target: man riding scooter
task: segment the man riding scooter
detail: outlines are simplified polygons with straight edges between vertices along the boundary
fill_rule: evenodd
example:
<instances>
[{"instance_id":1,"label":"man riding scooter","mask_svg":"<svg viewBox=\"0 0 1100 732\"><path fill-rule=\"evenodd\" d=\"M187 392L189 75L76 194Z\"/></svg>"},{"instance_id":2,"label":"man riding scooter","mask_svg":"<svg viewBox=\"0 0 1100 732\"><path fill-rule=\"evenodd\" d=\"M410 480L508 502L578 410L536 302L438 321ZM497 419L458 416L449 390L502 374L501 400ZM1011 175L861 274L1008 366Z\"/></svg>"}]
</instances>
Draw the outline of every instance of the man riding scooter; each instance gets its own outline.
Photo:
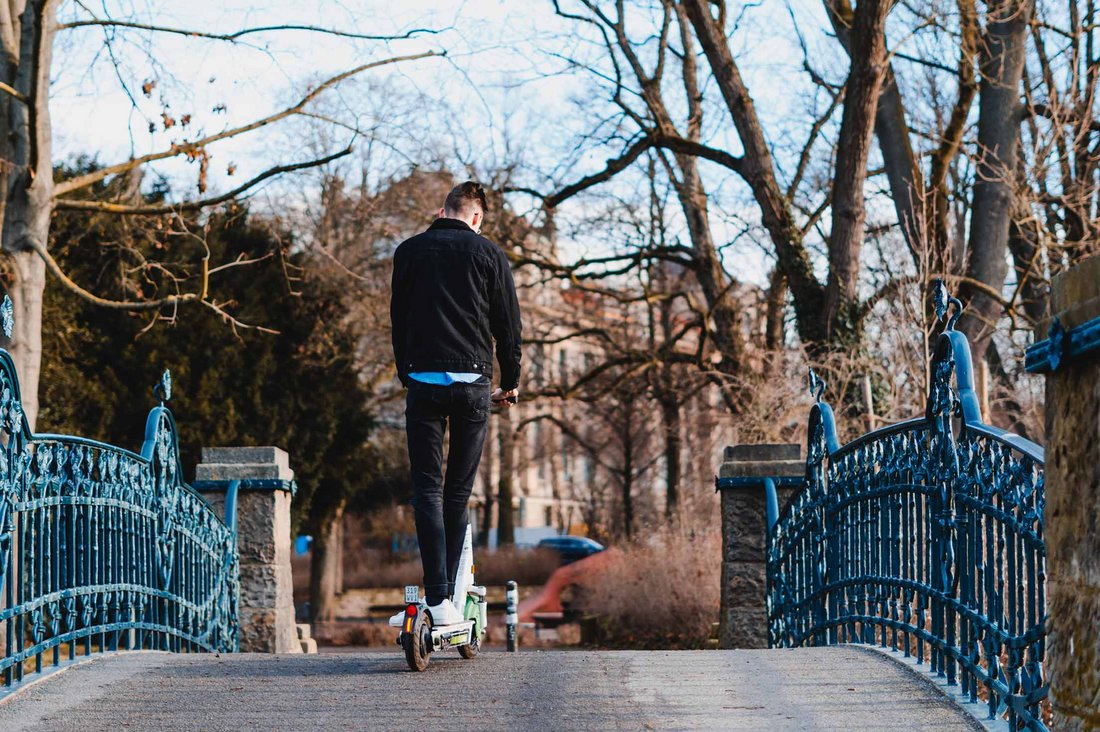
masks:
<instances>
[{"instance_id":1,"label":"man riding scooter","mask_svg":"<svg viewBox=\"0 0 1100 732\"><path fill-rule=\"evenodd\" d=\"M463 622L462 612L451 601L468 521L468 504L483 449L491 401L507 409L517 401L521 354L521 327L519 307L510 265L504 251L479 234L488 204L480 184L469 180L452 189L434 222L426 231L403 242L395 251L390 308L393 347L398 377L407 390L405 415L415 521L423 568L426 606L435 627ZM491 392L493 341L501 377L499 388ZM450 432L445 474L443 467L443 440L447 428ZM401 612L390 620L400 623Z\"/></svg>"}]
</instances>

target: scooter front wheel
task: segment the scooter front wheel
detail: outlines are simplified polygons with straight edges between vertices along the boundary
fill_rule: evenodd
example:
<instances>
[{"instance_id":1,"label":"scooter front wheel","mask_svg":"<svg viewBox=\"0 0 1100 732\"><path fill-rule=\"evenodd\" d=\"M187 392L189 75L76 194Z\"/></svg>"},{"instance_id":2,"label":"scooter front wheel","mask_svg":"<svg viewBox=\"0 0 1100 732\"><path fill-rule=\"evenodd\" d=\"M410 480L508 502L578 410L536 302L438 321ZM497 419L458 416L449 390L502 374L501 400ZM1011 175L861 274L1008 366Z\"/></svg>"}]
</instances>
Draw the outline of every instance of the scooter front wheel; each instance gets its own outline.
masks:
<instances>
[{"instance_id":1,"label":"scooter front wheel","mask_svg":"<svg viewBox=\"0 0 1100 732\"><path fill-rule=\"evenodd\" d=\"M411 631L402 635L402 645L404 649L407 663L411 670L420 672L426 670L429 664L432 649L431 626L426 613L418 613Z\"/></svg>"}]
</instances>

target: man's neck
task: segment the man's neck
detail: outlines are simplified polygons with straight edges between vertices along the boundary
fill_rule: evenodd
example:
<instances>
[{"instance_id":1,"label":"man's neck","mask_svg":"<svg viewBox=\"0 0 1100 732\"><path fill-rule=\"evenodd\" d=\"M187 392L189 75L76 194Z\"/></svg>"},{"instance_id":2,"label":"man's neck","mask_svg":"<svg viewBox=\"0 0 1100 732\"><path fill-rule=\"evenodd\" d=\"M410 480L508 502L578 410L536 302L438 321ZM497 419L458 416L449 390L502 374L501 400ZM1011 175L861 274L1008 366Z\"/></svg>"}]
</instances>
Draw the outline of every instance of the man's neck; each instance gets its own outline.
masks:
<instances>
[{"instance_id":1,"label":"man's neck","mask_svg":"<svg viewBox=\"0 0 1100 732\"><path fill-rule=\"evenodd\" d=\"M433 224L433 226L441 226L449 228L456 228L460 226L471 231L476 231L472 226L470 222L464 219L446 216L437 218Z\"/></svg>"}]
</instances>

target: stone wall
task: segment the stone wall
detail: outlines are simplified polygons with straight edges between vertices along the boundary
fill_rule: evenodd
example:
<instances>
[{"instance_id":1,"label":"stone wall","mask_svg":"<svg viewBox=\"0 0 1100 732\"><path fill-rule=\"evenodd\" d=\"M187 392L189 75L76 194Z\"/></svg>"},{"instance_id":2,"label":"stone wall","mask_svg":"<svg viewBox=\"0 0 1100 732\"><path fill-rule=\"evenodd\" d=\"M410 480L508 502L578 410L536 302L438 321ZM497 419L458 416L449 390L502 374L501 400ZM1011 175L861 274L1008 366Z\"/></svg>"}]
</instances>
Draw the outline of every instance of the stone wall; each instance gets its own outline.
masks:
<instances>
[{"instance_id":1,"label":"stone wall","mask_svg":"<svg viewBox=\"0 0 1100 732\"><path fill-rule=\"evenodd\" d=\"M1049 632L1047 659L1055 729L1070 730L1100 729L1100 350L1065 358L1047 377L1046 406L1046 502L1045 522L1047 553ZM1067 331L1100 316L1100 257L1095 257L1054 279L1052 293L1052 310Z\"/></svg>"},{"instance_id":2,"label":"stone wall","mask_svg":"<svg viewBox=\"0 0 1100 732\"><path fill-rule=\"evenodd\" d=\"M718 478L735 479L736 485L721 488L721 502L723 541L721 603L719 630L719 648L767 648L767 618L765 609L767 512L765 478L779 479L799 477L804 474L805 465L799 458L799 446L795 444L781 445L739 445L726 448ZM781 511L795 488L777 486L778 505Z\"/></svg>"},{"instance_id":3,"label":"stone wall","mask_svg":"<svg viewBox=\"0 0 1100 732\"><path fill-rule=\"evenodd\" d=\"M293 653L303 651L295 623L291 566L292 541L290 532L293 477L286 452L276 447L222 447L202 449L202 462L197 467L195 485L218 511L224 513L226 492L231 481L242 480L237 497L237 526L240 563L240 650L244 652Z\"/></svg>"}]
</instances>

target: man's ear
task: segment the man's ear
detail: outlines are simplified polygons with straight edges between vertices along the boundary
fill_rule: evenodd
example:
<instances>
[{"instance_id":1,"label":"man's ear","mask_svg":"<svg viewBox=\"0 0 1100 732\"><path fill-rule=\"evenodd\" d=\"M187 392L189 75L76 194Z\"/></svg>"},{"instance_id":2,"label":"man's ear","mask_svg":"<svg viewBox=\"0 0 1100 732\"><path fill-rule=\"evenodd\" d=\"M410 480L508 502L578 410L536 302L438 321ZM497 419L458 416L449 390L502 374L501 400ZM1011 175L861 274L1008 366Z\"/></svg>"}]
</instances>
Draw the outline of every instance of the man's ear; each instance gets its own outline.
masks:
<instances>
[{"instance_id":1,"label":"man's ear","mask_svg":"<svg viewBox=\"0 0 1100 732\"><path fill-rule=\"evenodd\" d=\"M445 208L441 207L437 215L437 218L445 218Z\"/></svg>"},{"instance_id":2,"label":"man's ear","mask_svg":"<svg viewBox=\"0 0 1100 732\"><path fill-rule=\"evenodd\" d=\"M484 216L483 212L478 211L473 214L472 223L472 228L476 230L480 228L480 226L483 222Z\"/></svg>"}]
</instances>

